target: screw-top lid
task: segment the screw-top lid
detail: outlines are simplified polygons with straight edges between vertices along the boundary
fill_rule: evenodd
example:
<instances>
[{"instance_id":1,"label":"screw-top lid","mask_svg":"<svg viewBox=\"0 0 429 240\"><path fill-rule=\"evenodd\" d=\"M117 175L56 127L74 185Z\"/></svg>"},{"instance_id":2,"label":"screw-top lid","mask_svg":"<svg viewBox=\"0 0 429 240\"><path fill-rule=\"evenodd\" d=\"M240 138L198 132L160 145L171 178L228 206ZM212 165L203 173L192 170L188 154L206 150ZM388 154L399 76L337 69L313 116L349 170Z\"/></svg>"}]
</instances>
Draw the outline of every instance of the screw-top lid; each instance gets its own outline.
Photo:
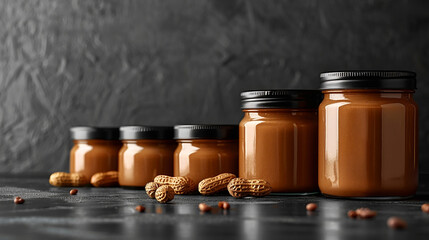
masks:
<instances>
[{"instance_id":1,"label":"screw-top lid","mask_svg":"<svg viewBox=\"0 0 429 240\"><path fill-rule=\"evenodd\" d=\"M269 108L292 109L317 109L322 99L321 91L317 90L256 90L252 91L246 91L241 93L242 105L242 109L256 109Z\"/></svg>"},{"instance_id":2,"label":"screw-top lid","mask_svg":"<svg viewBox=\"0 0 429 240\"><path fill-rule=\"evenodd\" d=\"M238 139L238 125L176 125L174 128L174 139L208 139L229 140Z\"/></svg>"},{"instance_id":3,"label":"screw-top lid","mask_svg":"<svg viewBox=\"0 0 429 240\"><path fill-rule=\"evenodd\" d=\"M174 135L174 128L172 127L160 126L124 126L120 127L120 139L123 140L130 140L147 139L166 140L173 139Z\"/></svg>"},{"instance_id":4,"label":"screw-top lid","mask_svg":"<svg viewBox=\"0 0 429 240\"><path fill-rule=\"evenodd\" d=\"M348 89L390 89L394 90L396 89L400 90L401 89L412 90L416 89L416 73L408 71L340 71L336 72L325 72L320 74L321 82L320 89L323 90Z\"/></svg>"},{"instance_id":5,"label":"screw-top lid","mask_svg":"<svg viewBox=\"0 0 429 240\"><path fill-rule=\"evenodd\" d=\"M76 127L72 127L70 130L72 139L77 140L118 140L119 138L119 128L115 127L100 127L82 126L78 126Z\"/></svg>"}]
</instances>

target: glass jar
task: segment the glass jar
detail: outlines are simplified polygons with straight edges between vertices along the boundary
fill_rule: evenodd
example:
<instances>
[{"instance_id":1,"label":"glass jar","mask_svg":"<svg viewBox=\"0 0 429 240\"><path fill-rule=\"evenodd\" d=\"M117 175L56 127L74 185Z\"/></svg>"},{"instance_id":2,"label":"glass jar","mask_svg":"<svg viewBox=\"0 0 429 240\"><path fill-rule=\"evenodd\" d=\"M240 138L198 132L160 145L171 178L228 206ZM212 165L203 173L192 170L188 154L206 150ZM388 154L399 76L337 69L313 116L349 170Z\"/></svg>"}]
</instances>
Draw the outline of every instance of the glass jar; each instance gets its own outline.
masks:
<instances>
[{"instance_id":1,"label":"glass jar","mask_svg":"<svg viewBox=\"0 0 429 240\"><path fill-rule=\"evenodd\" d=\"M263 179L269 182L274 193L289 194L306 194L318 192L317 177L317 147L318 121L317 108L321 99L320 92L315 90L264 90L262 91L249 91L241 93L244 116L239 125L239 176L248 179Z\"/></svg>"},{"instance_id":2,"label":"glass jar","mask_svg":"<svg viewBox=\"0 0 429 240\"><path fill-rule=\"evenodd\" d=\"M88 127L84 126L82 127L72 127L70 130L74 145L70 152L70 173L82 173L89 179L91 179L92 175L99 172L117 171L118 167L118 152L121 147L121 143L118 138L119 136L119 128L110 128Z\"/></svg>"},{"instance_id":3,"label":"glass jar","mask_svg":"<svg viewBox=\"0 0 429 240\"><path fill-rule=\"evenodd\" d=\"M179 125L175 127L175 140L177 138L178 146L174 154L174 176L186 176L190 178L197 184L203 179L215 176L222 173L232 173L237 175L238 169L238 127L234 125Z\"/></svg>"},{"instance_id":4,"label":"glass jar","mask_svg":"<svg viewBox=\"0 0 429 240\"><path fill-rule=\"evenodd\" d=\"M417 106L413 99L413 94L416 87L415 73L409 72L375 71L347 71L345 72L330 72L321 74L321 88L324 94L324 99L319 108L319 186L322 193L329 196L360 198L402 198L414 195L418 185L418 174L417 143L418 139L417 118Z\"/></svg>"},{"instance_id":5,"label":"glass jar","mask_svg":"<svg viewBox=\"0 0 429 240\"><path fill-rule=\"evenodd\" d=\"M171 176L173 173L173 156L177 144L173 139L174 131L173 127L136 126L124 126L120 128L120 138L123 142L123 146L119 153L118 176L120 186L135 187L144 187L148 182L152 182L157 175L167 175Z\"/></svg>"}]
</instances>

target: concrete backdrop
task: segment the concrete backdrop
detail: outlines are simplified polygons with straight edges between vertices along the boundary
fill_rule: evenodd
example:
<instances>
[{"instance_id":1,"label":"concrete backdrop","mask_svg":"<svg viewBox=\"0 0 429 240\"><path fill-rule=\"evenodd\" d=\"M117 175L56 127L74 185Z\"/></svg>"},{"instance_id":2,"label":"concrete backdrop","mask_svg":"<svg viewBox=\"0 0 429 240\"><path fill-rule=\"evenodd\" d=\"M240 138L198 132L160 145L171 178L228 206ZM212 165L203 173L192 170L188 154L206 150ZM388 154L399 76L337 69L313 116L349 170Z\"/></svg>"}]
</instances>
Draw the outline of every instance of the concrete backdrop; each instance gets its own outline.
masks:
<instances>
[{"instance_id":1,"label":"concrete backdrop","mask_svg":"<svg viewBox=\"0 0 429 240\"><path fill-rule=\"evenodd\" d=\"M345 69L404 69L418 72L418 90L415 97L420 106L420 159L422 171L429 172L429 66L429 1L349 0L253 1L235 0L144 0L100 1L78 0L0 0L0 172L46 172L68 169L68 152L71 145L68 129L73 125L101 125L207 123L238 123L241 118L239 92L250 89L291 88L317 88L319 84L318 74L323 71Z\"/></svg>"}]
</instances>

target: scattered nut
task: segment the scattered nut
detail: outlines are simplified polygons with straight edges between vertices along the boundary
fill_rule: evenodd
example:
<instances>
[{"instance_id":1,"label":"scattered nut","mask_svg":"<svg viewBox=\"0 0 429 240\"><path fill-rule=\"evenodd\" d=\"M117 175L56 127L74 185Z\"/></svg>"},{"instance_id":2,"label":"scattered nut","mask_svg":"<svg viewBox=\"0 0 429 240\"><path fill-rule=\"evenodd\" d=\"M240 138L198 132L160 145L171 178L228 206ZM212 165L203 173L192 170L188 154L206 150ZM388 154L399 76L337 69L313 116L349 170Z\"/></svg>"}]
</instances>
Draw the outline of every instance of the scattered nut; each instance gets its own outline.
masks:
<instances>
[{"instance_id":1,"label":"scattered nut","mask_svg":"<svg viewBox=\"0 0 429 240\"><path fill-rule=\"evenodd\" d=\"M310 203L306 205L306 210L309 211L315 211L318 207L318 205L314 203Z\"/></svg>"},{"instance_id":2,"label":"scattered nut","mask_svg":"<svg viewBox=\"0 0 429 240\"><path fill-rule=\"evenodd\" d=\"M174 197L175 193L173 188L167 185L162 185L164 186L161 186L156 190L155 195L156 200L161 203L166 203L174 199Z\"/></svg>"},{"instance_id":3,"label":"scattered nut","mask_svg":"<svg viewBox=\"0 0 429 240\"><path fill-rule=\"evenodd\" d=\"M155 193L158 188L159 188L159 184L158 184L154 182L150 182L146 184L145 189L145 190L147 194L150 198L155 198Z\"/></svg>"},{"instance_id":4,"label":"scattered nut","mask_svg":"<svg viewBox=\"0 0 429 240\"><path fill-rule=\"evenodd\" d=\"M349 218L357 218L358 215L357 214L355 210L349 210L347 214Z\"/></svg>"},{"instance_id":5,"label":"scattered nut","mask_svg":"<svg viewBox=\"0 0 429 240\"><path fill-rule=\"evenodd\" d=\"M24 199L18 196L16 198L15 196L14 203L17 204L22 204L26 201Z\"/></svg>"},{"instance_id":6,"label":"scattered nut","mask_svg":"<svg viewBox=\"0 0 429 240\"><path fill-rule=\"evenodd\" d=\"M390 217L387 222L387 224L390 228L395 229L403 229L407 228L407 222L402 219L398 217Z\"/></svg>"},{"instance_id":7,"label":"scattered nut","mask_svg":"<svg viewBox=\"0 0 429 240\"><path fill-rule=\"evenodd\" d=\"M224 201L220 201L219 203L218 201L218 207L222 209L227 210L230 208L230 204L228 202Z\"/></svg>"},{"instance_id":8,"label":"scattered nut","mask_svg":"<svg viewBox=\"0 0 429 240\"><path fill-rule=\"evenodd\" d=\"M70 191L70 195L76 195L78 193L78 189L71 189Z\"/></svg>"},{"instance_id":9,"label":"scattered nut","mask_svg":"<svg viewBox=\"0 0 429 240\"><path fill-rule=\"evenodd\" d=\"M230 209L230 204L227 202L223 202L222 209L226 210Z\"/></svg>"},{"instance_id":10,"label":"scattered nut","mask_svg":"<svg viewBox=\"0 0 429 240\"><path fill-rule=\"evenodd\" d=\"M139 212L144 212L145 211L145 207L141 205L139 205L135 207L135 210Z\"/></svg>"},{"instance_id":11,"label":"scattered nut","mask_svg":"<svg viewBox=\"0 0 429 240\"><path fill-rule=\"evenodd\" d=\"M368 208L358 208L360 209L356 209L356 213L359 218L366 219L372 218L376 216L377 214L377 212L372 210Z\"/></svg>"},{"instance_id":12,"label":"scattered nut","mask_svg":"<svg viewBox=\"0 0 429 240\"><path fill-rule=\"evenodd\" d=\"M429 213L429 203L426 203L421 206L421 210L426 213Z\"/></svg>"},{"instance_id":13,"label":"scattered nut","mask_svg":"<svg viewBox=\"0 0 429 240\"><path fill-rule=\"evenodd\" d=\"M199 206L199 210L202 212L207 212L211 211L212 208L206 204L204 203L200 203Z\"/></svg>"}]
</instances>

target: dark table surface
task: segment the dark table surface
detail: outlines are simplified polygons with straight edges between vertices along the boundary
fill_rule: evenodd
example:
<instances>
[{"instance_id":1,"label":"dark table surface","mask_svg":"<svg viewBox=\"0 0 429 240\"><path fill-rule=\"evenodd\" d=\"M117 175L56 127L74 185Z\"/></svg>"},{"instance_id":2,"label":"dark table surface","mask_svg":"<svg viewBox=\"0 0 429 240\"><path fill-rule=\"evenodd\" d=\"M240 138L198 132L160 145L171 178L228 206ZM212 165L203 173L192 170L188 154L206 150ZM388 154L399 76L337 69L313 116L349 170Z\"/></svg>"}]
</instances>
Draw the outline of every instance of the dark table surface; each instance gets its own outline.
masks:
<instances>
[{"instance_id":1,"label":"dark table surface","mask_svg":"<svg viewBox=\"0 0 429 240\"><path fill-rule=\"evenodd\" d=\"M73 196L69 195L70 187L61 188L49 186L48 176L0 176L0 239L145 239L261 239L387 239L429 239L429 215L420 211L421 203L429 202L429 188L422 183L418 195L411 199L399 201L370 201L335 199L318 196L276 196L272 195L262 198L235 199L227 195L213 196L208 197L199 195L181 196L176 195L174 200L168 204L160 204L146 195L144 191L119 188L79 188L78 194ZM378 212L374 219L364 220L347 218L347 210L368 207ZM232 209L225 211L214 207L211 213L199 213L198 203L204 202L212 206L217 206L217 201L229 201ZM386 222L390 216L399 216L408 222L408 228L404 230L394 230L387 227ZM304 209L308 202L316 202L320 208L310 214ZM23 205L15 205L13 200L16 195L26 199ZM146 211L141 213L134 211L137 205L146 206Z\"/></svg>"}]
</instances>

